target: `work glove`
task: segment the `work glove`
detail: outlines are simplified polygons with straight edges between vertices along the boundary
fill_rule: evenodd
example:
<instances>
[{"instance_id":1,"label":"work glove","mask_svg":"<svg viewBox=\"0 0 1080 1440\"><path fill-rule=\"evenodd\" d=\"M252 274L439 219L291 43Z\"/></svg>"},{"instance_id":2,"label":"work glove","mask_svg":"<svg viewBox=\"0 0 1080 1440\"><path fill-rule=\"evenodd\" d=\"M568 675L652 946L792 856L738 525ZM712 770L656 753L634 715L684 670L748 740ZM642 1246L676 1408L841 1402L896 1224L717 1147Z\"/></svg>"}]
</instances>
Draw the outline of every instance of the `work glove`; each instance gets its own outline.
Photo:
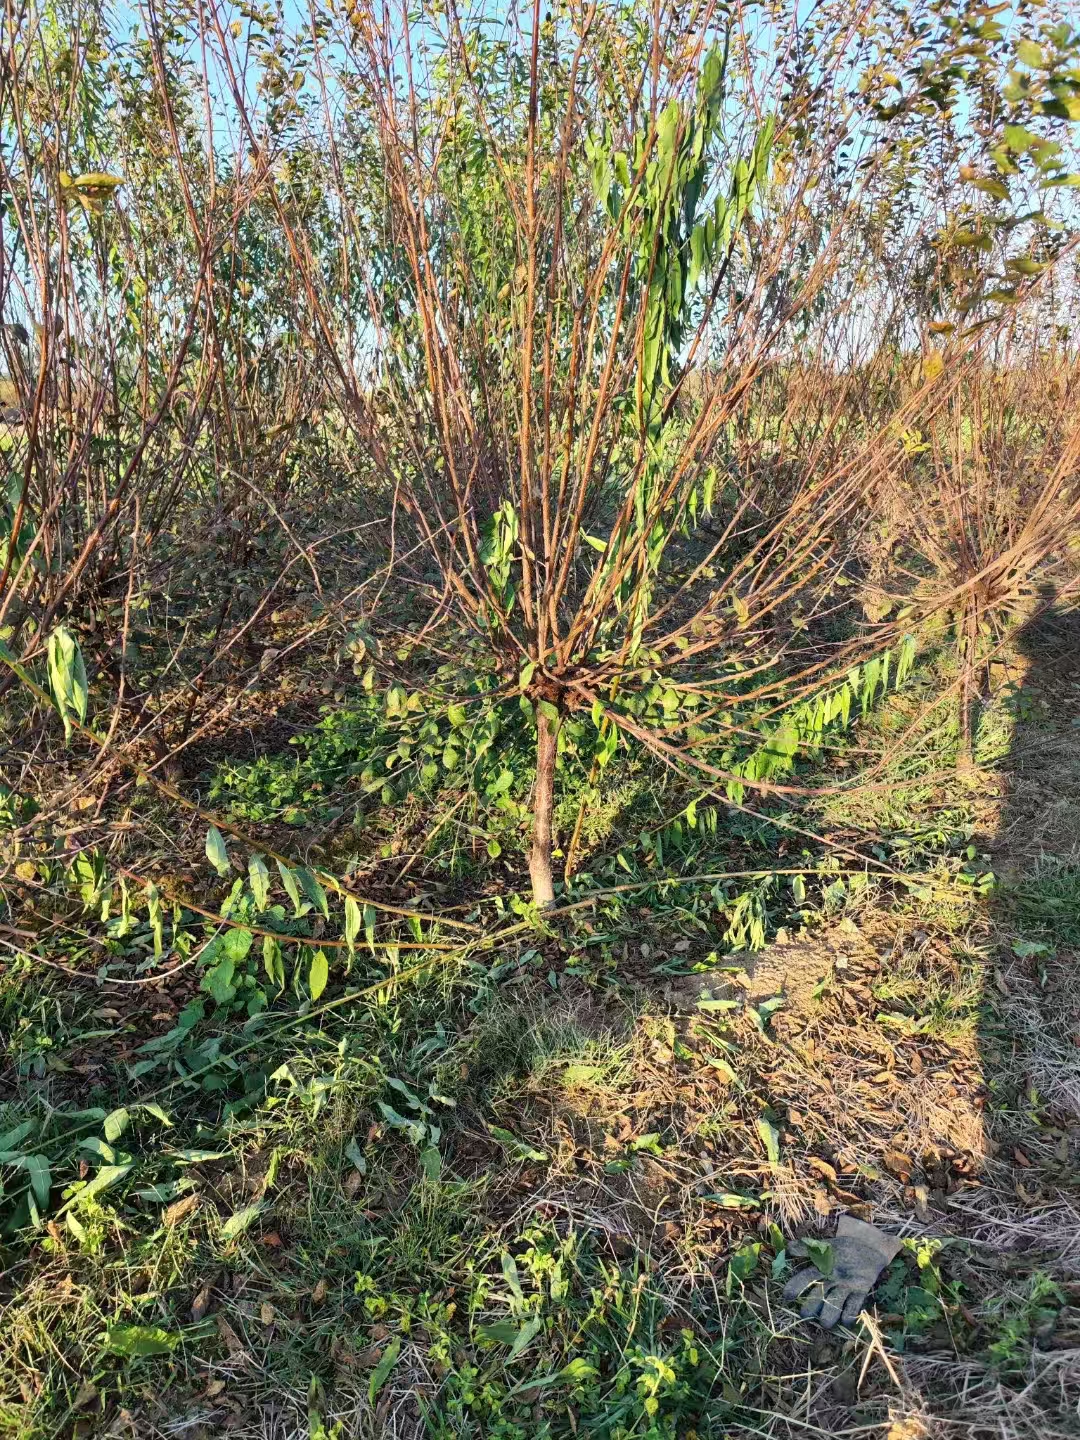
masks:
<instances>
[{"instance_id":1,"label":"work glove","mask_svg":"<svg viewBox=\"0 0 1080 1440\"><path fill-rule=\"evenodd\" d=\"M805 1320L816 1319L823 1328L831 1328L841 1319L847 1326L854 1323L882 1272L902 1247L902 1241L857 1218L844 1214L839 1220L835 1236L830 1243L833 1262L831 1272L826 1276L815 1264L800 1270L786 1284L783 1294L785 1302L802 1295L801 1318ZM795 1240L788 1248L790 1253L804 1256L808 1253L804 1243Z\"/></svg>"}]
</instances>

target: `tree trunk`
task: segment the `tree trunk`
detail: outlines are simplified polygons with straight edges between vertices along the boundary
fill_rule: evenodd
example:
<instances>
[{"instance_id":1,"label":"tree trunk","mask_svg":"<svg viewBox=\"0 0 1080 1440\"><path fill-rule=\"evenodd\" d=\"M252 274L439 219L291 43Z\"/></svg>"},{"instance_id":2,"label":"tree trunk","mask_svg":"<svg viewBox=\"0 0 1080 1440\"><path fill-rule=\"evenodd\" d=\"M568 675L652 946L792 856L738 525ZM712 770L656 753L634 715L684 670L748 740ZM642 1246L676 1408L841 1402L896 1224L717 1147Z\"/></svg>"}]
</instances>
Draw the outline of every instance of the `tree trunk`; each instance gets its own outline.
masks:
<instances>
[{"instance_id":1,"label":"tree trunk","mask_svg":"<svg viewBox=\"0 0 1080 1440\"><path fill-rule=\"evenodd\" d=\"M530 871L533 899L538 909L549 908L554 902L552 867L554 788L557 749L558 721L551 718L539 704L536 710L537 732L537 750L536 777L533 798L533 836L530 857Z\"/></svg>"}]
</instances>

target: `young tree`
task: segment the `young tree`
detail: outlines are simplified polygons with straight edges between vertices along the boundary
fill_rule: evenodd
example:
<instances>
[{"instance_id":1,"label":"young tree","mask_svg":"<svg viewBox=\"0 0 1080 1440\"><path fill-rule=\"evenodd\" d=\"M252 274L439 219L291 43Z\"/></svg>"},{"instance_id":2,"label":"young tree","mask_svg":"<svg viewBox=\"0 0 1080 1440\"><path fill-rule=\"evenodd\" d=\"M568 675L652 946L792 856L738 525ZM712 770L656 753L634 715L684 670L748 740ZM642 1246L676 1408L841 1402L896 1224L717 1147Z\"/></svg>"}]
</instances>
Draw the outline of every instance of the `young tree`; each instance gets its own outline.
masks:
<instances>
[{"instance_id":1,"label":"young tree","mask_svg":"<svg viewBox=\"0 0 1080 1440\"><path fill-rule=\"evenodd\" d=\"M439 577L440 603L489 642L509 693L521 692L536 718L536 759L530 875L536 905L553 903L553 812L559 730L574 713L592 717L599 764L629 735L672 764L722 782L740 779L701 753L738 729L729 713L733 687L766 701L830 675L830 656L801 647L799 624L780 626L810 590L835 576L871 462L868 448L837 451L826 419L813 463L785 481L783 507L771 506L760 485L740 485L725 458L725 437L769 368L795 363L799 329L844 268L852 217L870 198L883 139L844 131L840 98L864 58L856 19L839 7L800 48L796 16L752 31L717 6L535 6L497 35L482 14L470 21L451 3L394 13L353 7L346 44L353 64L341 82L354 128L371 127L378 163L364 176L342 178L341 209L368 217L360 252L381 397L390 400L397 423L380 457ZM356 389L346 398L370 435L374 428L368 403ZM745 664L751 638L770 654ZM824 182L829 204L816 208L811 193Z\"/></svg>"},{"instance_id":2,"label":"young tree","mask_svg":"<svg viewBox=\"0 0 1080 1440\"><path fill-rule=\"evenodd\" d=\"M736 701L776 710L835 681L872 643L856 631L838 641L813 625L867 515L865 498L900 451L910 417L932 418L946 403L960 371L906 391L866 385L860 425L844 420L849 391L892 346L923 339L899 334L883 257L881 214L906 209L906 245L914 251L939 228L935 195L897 188L898 155L919 135L941 86L936 71L972 49L966 23L929 7L919 18L841 4L749 14L711 4L534 4L500 22L449 0L394 9L353 1L339 28L313 11L309 34L325 124L326 167L340 217L343 255L332 275L321 273L287 194L274 203L303 287L311 333L360 445L391 491L428 573L401 559L419 590L435 575L433 623L448 616L489 645L507 699L519 695L536 721L536 760L530 876L536 905L552 904L555 779L560 733L573 716L594 724L596 765L628 736L674 767L741 796L745 787L775 788L775 768L752 774L725 755L742 724ZM218 27L236 106L261 165L273 164ZM757 426L750 471L740 468L737 438ZM757 407L767 386L784 393L771 416Z\"/></svg>"}]
</instances>

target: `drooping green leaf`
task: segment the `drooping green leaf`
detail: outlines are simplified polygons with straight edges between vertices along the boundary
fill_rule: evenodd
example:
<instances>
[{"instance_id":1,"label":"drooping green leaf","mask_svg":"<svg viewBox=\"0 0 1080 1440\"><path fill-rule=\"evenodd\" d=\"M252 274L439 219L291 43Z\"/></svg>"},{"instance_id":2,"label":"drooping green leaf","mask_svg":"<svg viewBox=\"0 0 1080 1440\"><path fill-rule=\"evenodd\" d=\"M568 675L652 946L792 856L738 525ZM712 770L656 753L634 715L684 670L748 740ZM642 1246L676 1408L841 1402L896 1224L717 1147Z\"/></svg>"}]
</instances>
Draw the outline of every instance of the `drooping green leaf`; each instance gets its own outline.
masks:
<instances>
[{"instance_id":1,"label":"drooping green leaf","mask_svg":"<svg viewBox=\"0 0 1080 1440\"><path fill-rule=\"evenodd\" d=\"M95 1176L90 1179L72 1198L67 1204L76 1206L85 1201L96 1197L123 1179L133 1169L133 1161L125 1164L107 1165L100 1168Z\"/></svg>"},{"instance_id":2,"label":"drooping green leaf","mask_svg":"<svg viewBox=\"0 0 1080 1440\"><path fill-rule=\"evenodd\" d=\"M325 989L328 978L328 963L326 953L321 948L314 953L311 960L308 979L309 983L309 989L312 1001L317 1001Z\"/></svg>"},{"instance_id":3,"label":"drooping green leaf","mask_svg":"<svg viewBox=\"0 0 1080 1440\"><path fill-rule=\"evenodd\" d=\"M268 978L277 988L277 993L281 994L285 986L285 977L284 964L281 945L273 936L264 936L263 949L263 962L265 972Z\"/></svg>"},{"instance_id":4,"label":"drooping green leaf","mask_svg":"<svg viewBox=\"0 0 1080 1440\"><path fill-rule=\"evenodd\" d=\"M306 896L314 906L324 917L328 919L328 901L324 889L313 873L305 867L298 867L294 872L300 883Z\"/></svg>"},{"instance_id":5,"label":"drooping green leaf","mask_svg":"<svg viewBox=\"0 0 1080 1440\"><path fill-rule=\"evenodd\" d=\"M172 1128L173 1122L163 1108L157 1102L150 1101L139 1104L138 1108L157 1119L168 1128Z\"/></svg>"},{"instance_id":6,"label":"drooping green leaf","mask_svg":"<svg viewBox=\"0 0 1080 1440\"><path fill-rule=\"evenodd\" d=\"M7 1153L16 1152L17 1148L24 1139L31 1134L35 1127L35 1121L27 1120L0 1135L0 1155Z\"/></svg>"},{"instance_id":7,"label":"drooping green leaf","mask_svg":"<svg viewBox=\"0 0 1080 1440\"><path fill-rule=\"evenodd\" d=\"M70 740L73 718L84 724L86 719L88 702L88 687L84 662L78 641L66 626L59 625L48 641L47 660L49 681L56 704L64 725L66 739Z\"/></svg>"},{"instance_id":8,"label":"drooping green leaf","mask_svg":"<svg viewBox=\"0 0 1080 1440\"><path fill-rule=\"evenodd\" d=\"M267 907L269 896L269 872L262 854L254 853L249 857L249 881L258 911L264 911Z\"/></svg>"},{"instance_id":9,"label":"drooping green leaf","mask_svg":"<svg viewBox=\"0 0 1080 1440\"><path fill-rule=\"evenodd\" d=\"M221 832L212 824L208 829L205 844L205 852L208 859L221 878L228 875L231 869L231 863Z\"/></svg>"},{"instance_id":10,"label":"drooping green leaf","mask_svg":"<svg viewBox=\"0 0 1080 1440\"><path fill-rule=\"evenodd\" d=\"M347 894L344 901L345 923L344 937L351 953L354 949L356 940L361 930L361 913L359 905L353 896Z\"/></svg>"},{"instance_id":11,"label":"drooping green leaf","mask_svg":"<svg viewBox=\"0 0 1080 1440\"><path fill-rule=\"evenodd\" d=\"M22 1164L28 1175L32 1192L39 1208L44 1211L48 1205L51 1187L51 1170L47 1157L39 1154L24 1157Z\"/></svg>"},{"instance_id":12,"label":"drooping green leaf","mask_svg":"<svg viewBox=\"0 0 1080 1440\"><path fill-rule=\"evenodd\" d=\"M284 887L294 907L295 916L300 916L303 912L299 886L294 872L286 865L278 859L277 865Z\"/></svg>"},{"instance_id":13,"label":"drooping green leaf","mask_svg":"<svg viewBox=\"0 0 1080 1440\"><path fill-rule=\"evenodd\" d=\"M103 1125L104 1139L110 1144L114 1143L126 1130L130 1121L129 1111L125 1108L118 1108L109 1113L105 1118Z\"/></svg>"}]
</instances>

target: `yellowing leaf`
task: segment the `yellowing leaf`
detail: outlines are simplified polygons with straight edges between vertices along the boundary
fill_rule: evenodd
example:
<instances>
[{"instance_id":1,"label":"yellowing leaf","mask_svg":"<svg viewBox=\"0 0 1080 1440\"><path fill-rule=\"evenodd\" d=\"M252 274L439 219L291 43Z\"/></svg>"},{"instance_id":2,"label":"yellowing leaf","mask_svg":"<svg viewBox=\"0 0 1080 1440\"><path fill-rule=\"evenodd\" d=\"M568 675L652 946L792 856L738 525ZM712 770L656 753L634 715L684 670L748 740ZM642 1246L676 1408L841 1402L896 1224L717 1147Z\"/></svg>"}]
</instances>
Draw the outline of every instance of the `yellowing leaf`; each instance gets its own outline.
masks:
<instances>
[{"instance_id":1,"label":"yellowing leaf","mask_svg":"<svg viewBox=\"0 0 1080 1440\"><path fill-rule=\"evenodd\" d=\"M312 1001L317 1001L325 989L328 978L328 963L326 953L320 948L312 957L309 973L309 988Z\"/></svg>"}]
</instances>

